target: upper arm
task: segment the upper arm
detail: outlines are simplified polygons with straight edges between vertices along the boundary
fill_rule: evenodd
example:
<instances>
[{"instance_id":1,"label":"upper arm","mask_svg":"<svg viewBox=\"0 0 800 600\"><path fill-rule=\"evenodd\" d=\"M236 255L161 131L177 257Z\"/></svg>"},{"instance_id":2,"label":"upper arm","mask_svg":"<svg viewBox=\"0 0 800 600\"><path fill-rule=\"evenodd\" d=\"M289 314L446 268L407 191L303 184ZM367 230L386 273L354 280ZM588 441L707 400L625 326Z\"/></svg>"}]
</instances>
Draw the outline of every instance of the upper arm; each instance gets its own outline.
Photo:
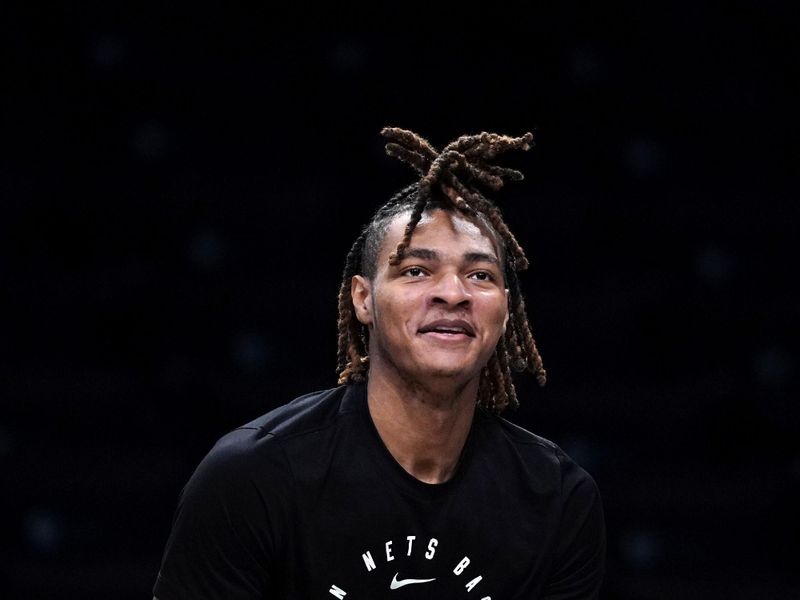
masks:
<instances>
[{"instance_id":1,"label":"upper arm","mask_svg":"<svg viewBox=\"0 0 800 600\"><path fill-rule=\"evenodd\" d=\"M595 481L582 469L564 455L562 463L562 515L558 530L556 551L550 576L545 587L546 600L588 599L597 597L604 574L606 546L606 532L601 498Z\"/></svg>"},{"instance_id":2,"label":"upper arm","mask_svg":"<svg viewBox=\"0 0 800 600\"><path fill-rule=\"evenodd\" d=\"M246 445L241 448L236 439L230 440L223 439L201 463L181 493L158 577L154 589L154 596L168 600L187 598L222 598L237 599L262 598L272 577L272 568L275 562L274 537L274 523L280 510L282 490L282 456L253 451Z\"/></svg>"}]
</instances>

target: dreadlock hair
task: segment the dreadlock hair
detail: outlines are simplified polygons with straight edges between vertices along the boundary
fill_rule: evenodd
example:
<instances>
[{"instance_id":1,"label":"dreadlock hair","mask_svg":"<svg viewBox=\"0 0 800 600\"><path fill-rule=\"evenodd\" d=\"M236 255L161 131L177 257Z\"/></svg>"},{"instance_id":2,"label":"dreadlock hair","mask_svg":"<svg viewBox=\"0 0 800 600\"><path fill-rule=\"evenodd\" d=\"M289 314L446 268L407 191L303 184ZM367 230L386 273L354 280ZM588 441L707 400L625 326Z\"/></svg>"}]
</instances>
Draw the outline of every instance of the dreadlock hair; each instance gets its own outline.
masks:
<instances>
[{"instance_id":1,"label":"dreadlock hair","mask_svg":"<svg viewBox=\"0 0 800 600\"><path fill-rule=\"evenodd\" d=\"M508 150L529 150L534 136L530 132L518 138L489 133L461 136L439 152L426 140L411 131L387 126L380 133L387 139L386 152L413 167L420 176L419 180L401 190L379 209L361 232L348 254L338 297L338 339L337 364L338 384L345 384L364 381L368 374L368 330L357 319L351 296L352 276L361 275L372 281L377 271L377 261L387 228L397 215L410 211L410 217L401 240L389 258L390 265L398 264L409 245L414 231L426 210L440 209L460 212L487 225L496 235L500 244L505 282L509 290L509 322L490 359L481 372L477 403L490 412L499 413L509 406L515 408L519 405L510 371L528 371L534 374L540 387L546 384L546 372L531 331L517 273L530 265L523 250L505 223L497 206L483 195L482 189L497 191L509 180L523 180L520 171L488 164L489 160Z\"/></svg>"}]
</instances>

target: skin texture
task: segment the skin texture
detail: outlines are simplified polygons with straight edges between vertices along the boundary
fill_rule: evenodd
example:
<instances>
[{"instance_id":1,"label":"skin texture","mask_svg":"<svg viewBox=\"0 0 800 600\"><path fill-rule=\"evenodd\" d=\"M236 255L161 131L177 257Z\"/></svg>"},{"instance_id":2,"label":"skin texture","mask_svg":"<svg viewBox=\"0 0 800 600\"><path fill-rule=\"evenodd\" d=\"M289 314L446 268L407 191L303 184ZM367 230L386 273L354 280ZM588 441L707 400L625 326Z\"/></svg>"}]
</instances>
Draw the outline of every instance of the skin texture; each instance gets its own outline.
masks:
<instances>
[{"instance_id":1,"label":"skin texture","mask_svg":"<svg viewBox=\"0 0 800 600\"><path fill-rule=\"evenodd\" d=\"M396 267L389 264L389 256L403 236L409 213L398 215L388 227L377 262L377 273L371 281L359 275L352 278L351 292L357 317L369 330L369 355L368 404L371 416L388 450L405 470L418 479L428 483L444 482L452 476L470 428L475 407L481 370L487 363L508 322L508 291L504 286L498 249L493 235L483 225L457 213L435 210L424 214L401 261Z\"/></svg>"}]
</instances>

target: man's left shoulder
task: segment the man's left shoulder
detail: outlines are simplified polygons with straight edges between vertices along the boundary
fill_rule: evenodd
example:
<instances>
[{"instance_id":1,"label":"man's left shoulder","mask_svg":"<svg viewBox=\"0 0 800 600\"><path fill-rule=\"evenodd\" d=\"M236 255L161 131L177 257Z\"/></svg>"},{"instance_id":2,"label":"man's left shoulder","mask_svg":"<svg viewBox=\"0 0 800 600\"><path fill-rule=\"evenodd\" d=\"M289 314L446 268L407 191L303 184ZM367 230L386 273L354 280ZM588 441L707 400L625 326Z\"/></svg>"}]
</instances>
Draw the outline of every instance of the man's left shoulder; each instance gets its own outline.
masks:
<instances>
[{"instance_id":1,"label":"man's left shoulder","mask_svg":"<svg viewBox=\"0 0 800 600\"><path fill-rule=\"evenodd\" d=\"M501 416L487 416L492 436L498 438L521 454L531 459L548 461L554 464L558 463L563 452L555 443Z\"/></svg>"},{"instance_id":2,"label":"man's left shoulder","mask_svg":"<svg viewBox=\"0 0 800 600\"><path fill-rule=\"evenodd\" d=\"M501 417L493 417L490 426L492 444L496 445L493 457L501 454L511 461L505 473L514 472L517 476L508 478L514 481L516 496L537 505L537 509L527 513L545 521L552 534L553 545L549 551L552 561L543 594L546 598L596 598L604 571L606 534L601 495L594 478L555 443Z\"/></svg>"},{"instance_id":3,"label":"man's left shoulder","mask_svg":"<svg viewBox=\"0 0 800 600\"><path fill-rule=\"evenodd\" d=\"M595 481L588 471L576 462L556 443L502 417L497 416L492 419L494 434L502 439L522 461L528 471L538 479L544 477L563 488L577 486L585 488L587 492L596 492L597 488Z\"/></svg>"}]
</instances>

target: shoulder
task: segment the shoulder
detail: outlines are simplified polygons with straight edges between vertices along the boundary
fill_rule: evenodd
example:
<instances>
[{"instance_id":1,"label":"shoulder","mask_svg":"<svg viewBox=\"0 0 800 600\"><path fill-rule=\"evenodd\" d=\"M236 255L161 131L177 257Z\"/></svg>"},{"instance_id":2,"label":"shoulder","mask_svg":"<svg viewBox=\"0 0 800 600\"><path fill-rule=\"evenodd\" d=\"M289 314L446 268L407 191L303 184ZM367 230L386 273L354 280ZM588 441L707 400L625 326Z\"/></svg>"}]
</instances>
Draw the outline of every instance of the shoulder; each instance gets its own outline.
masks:
<instances>
[{"instance_id":1,"label":"shoulder","mask_svg":"<svg viewBox=\"0 0 800 600\"><path fill-rule=\"evenodd\" d=\"M275 409L234 430L233 435L244 435L249 431L257 431L260 435L280 438L286 438L297 435L301 435L323 429L335 423L341 413L346 410L342 407L343 399L350 389L350 386L340 386L335 388L312 392L296 398L286 404Z\"/></svg>"},{"instance_id":2,"label":"shoulder","mask_svg":"<svg viewBox=\"0 0 800 600\"><path fill-rule=\"evenodd\" d=\"M528 489L551 499L553 510L548 517L555 531L551 571L545 590L546 597L567 597L596 598L604 572L606 536L602 502L598 487L593 477L556 444L502 418L486 415L494 443L505 446L521 467Z\"/></svg>"},{"instance_id":3,"label":"shoulder","mask_svg":"<svg viewBox=\"0 0 800 600\"><path fill-rule=\"evenodd\" d=\"M512 443L523 447L530 446L544 453L555 453L558 449L557 445L551 441L528 430L502 417L489 414L482 412L483 418L492 426L498 430Z\"/></svg>"},{"instance_id":4,"label":"shoulder","mask_svg":"<svg viewBox=\"0 0 800 600\"><path fill-rule=\"evenodd\" d=\"M348 388L340 387L310 393L299 397L225 434L218 440L198 466L189 483L188 488L199 485L233 489L245 482L269 478L290 480L291 472L284 452L284 441L327 428L336 423L341 410L341 401Z\"/></svg>"},{"instance_id":5,"label":"shoulder","mask_svg":"<svg viewBox=\"0 0 800 600\"><path fill-rule=\"evenodd\" d=\"M519 460L532 479L536 480L550 488L557 487L565 494L570 494L576 489L588 496L594 496L598 494L596 482L590 474L573 460L566 452L555 443L524 428L502 417L481 413L495 444L502 444Z\"/></svg>"},{"instance_id":6,"label":"shoulder","mask_svg":"<svg viewBox=\"0 0 800 600\"><path fill-rule=\"evenodd\" d=\"M341 401L347 390L338 388L304 395L222 436L199 464L180 494L155 591L157 596L174 598L265 597L268 582L281 578L277 565L285 554L290 530L287 526L294 518L297 495L295 472L284 448L285 441L328 427L339 419Z\"/></svg>"}]
</instances>

